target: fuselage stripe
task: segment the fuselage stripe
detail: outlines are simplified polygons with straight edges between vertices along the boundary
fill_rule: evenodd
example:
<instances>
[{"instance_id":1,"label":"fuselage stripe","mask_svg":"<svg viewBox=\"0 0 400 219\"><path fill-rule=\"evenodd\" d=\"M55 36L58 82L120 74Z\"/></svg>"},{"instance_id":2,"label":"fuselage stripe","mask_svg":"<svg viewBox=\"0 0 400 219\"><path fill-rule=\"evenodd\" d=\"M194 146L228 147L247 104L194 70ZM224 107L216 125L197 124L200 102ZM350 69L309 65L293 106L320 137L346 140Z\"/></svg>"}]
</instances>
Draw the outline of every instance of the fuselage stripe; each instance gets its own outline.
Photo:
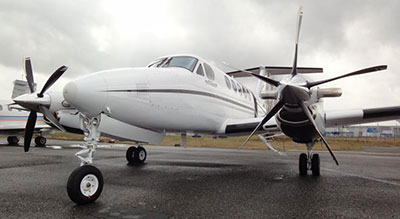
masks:
<instances>
[{"instance_id":1,"label":"fuselage stripe","mask_svg":"<svg viewBox=\"0 0 400 219\"><path fill-rule=\"evenodd\" d=\"M130 89L126 90L107 90L103 92L139 92L158 93L176 93L191 94L205 96L211 97L225 101L236 105L252 111L252 114L254 110L253 108L246 105L230 99L214 94L206 92L190 90L178 89L136 89L128 90Z\"/></svg>"}]
</instances>

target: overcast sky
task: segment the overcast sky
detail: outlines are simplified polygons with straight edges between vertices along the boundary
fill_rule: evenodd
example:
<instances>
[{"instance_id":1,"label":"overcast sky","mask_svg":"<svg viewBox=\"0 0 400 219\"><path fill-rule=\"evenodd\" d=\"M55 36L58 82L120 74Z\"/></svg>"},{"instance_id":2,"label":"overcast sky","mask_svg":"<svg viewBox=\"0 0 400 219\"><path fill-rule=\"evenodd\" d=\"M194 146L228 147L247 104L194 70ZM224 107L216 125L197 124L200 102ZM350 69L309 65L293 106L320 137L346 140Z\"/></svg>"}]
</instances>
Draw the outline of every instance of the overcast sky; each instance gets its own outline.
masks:
<instances>
[{"instance_id":1,"label":"overcast sky","mask_svg":"<svg viewBox=\"0 0 400 219\"><path fill-rule=\"evenodd\" d=\"M0 80L1 99L10 98L13 80L22 78L24 56L32 56L35 79L40 89L53 71L62 65L67 65L69 69L51 90L60 90L67 81L82 75L111 68L144 66L156 57L177 53L192 53L216 62L224 61L241 68L245 68L263 65L288 66L292 65L296 20L298 8L302 4L304 13L300 38L298 66L307 66L323 67L325 72L317 78L331 77L377 64L388 64L388 70L341 80L324 85L324 87L341 87L344 95L340 98L326 100L325 109L374 107L400 105L400 1L347 1L263 1L202 0L152 1L85 0L79 1L37 0L1 0L0 5Z\"/></svg>"}]
</instances>

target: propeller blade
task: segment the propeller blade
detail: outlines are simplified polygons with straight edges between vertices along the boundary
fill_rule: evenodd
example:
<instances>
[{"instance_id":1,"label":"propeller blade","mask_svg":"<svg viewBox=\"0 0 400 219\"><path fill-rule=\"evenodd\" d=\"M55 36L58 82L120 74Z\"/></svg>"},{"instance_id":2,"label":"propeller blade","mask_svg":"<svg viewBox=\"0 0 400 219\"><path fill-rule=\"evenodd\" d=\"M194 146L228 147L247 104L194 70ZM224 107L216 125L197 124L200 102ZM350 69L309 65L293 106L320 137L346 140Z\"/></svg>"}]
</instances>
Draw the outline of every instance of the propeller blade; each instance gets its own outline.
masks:
<instances>
[{"instance_id":1,"label":"propeller blade","mask_svg":"<svg viewBox=\"0 0 400 219\"><path fill-rule=\"evenodd\" d=\"M27 152L29 151L30 145L34 130L36 122L37 117L37 113L35 111L31 111L29 115L25 129L24 146L24 151Z\"/></svg>"},{"instance_id":2,"label":"propeller blade","mask_svg":"<svg viewBox=\"0 0 400 219\"><path fill-rule=\"evenodd\" d=\"M307 82L306 86L309 88L313 87L314 86L322 84L333 81L339 79L351 76L363 74L378 71L385 70L387 69L387 65L378 65L380 66L375 66L363 69L349 73L345 74L341 76L336 77L319 81L311 82Z\"/></svg>"},{"instance_id":3,"label":"propeller blade","mask_svg":"<svg viewBox=\"0 0 400 219\"><path fill-rule=\"evenodd\" d=\"M45 84L41 91L38 95L38 97L43 97L44 92L54 84L62 75L68 68L69 67L63 66L62 66L56 70L50 77Z\"/></svg>"},{"instance_id":4,"label":"propeller blade","mask_svg":"<svg viewBox=\"0 0 400 219\"><path fill-rule=\"evenodd\" d=\"M47 107L41 105L39 106L40 112L42 112L46 118L47 119L55 126L59 129L64 132L66 132L66 130L64 128L58 121Z\"/></svg>"},{"instance_id":5,"label":"propeller blade","mask_svg":"<svg viewBox=\"0 0 400 219\"><path fill-rule=\"evenodd\" d=\"M339 164L335 156L327 142L317 127L316 123L310 112L308 108L303 101L300 101L299 104L303 111L311 122L319 136L322 140L327 149L332 157L336 164L339 165Z\"/></svg>"},{"instance_id":6,"label":"propeller blade","mask_svg":"<svg viewBox=\"0 0 400 219\"><path fill-rule=\"evenodd\" d=\"M276 87L277 87L282 84L280 82L273 79L269 78L268 77L257 74L250 72L245 72L247 73L255 77L256 77L261 80L267 83Z\"/></svg>"},{"instance_id":7,"label":"propeller blade","mask_svg":"<svg viewBox=\"0 0 400 219\"><path fill-rule=\"evenodd\" d=\"M26 57L25 60L25 64L24 68L25 66L26 77L30 90L31 93L35 92L34 86L34 82L32 66L31 62L30 57Z\"/></svg>"},{"instance_id":8,"label":"propeller blade","mask_svg":"<svg viewBox=\"0 0 400 219\"><path fill-rule=\"evenodd\" d=\"M296 31L296 32L295 51L293 63L293 66L290 74L293 76L295 76L297 73L297 61L298 47L300 32L301 25L303 13L301 5L298 12L297 22Z\"/></svg>"},{"instance_id":9,"label":"propeller blade","mask_svg":"<svg viewBox=\"0 0 400 219\"><path fill-rule=\"evenodd\" d=\"M240 150L250 139L260 128L263 125L267 122L283 107L284 103L283 99L280 99L276 104L267 114L264 118L256 127L248 137L239 147Z\"/></svg>"}]
</instances>

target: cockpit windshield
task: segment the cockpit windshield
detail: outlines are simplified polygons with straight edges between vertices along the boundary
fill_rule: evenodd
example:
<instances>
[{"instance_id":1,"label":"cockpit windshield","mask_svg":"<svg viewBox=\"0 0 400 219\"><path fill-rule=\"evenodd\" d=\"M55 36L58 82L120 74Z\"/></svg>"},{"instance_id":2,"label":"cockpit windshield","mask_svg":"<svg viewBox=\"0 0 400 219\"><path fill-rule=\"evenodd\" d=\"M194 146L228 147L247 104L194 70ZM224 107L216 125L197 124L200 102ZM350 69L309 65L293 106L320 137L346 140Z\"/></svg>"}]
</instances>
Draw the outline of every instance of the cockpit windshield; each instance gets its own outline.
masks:
<instances>
[{"instance_id":1,"label":"cockpit windshield","mask_svg":"<svg viewBox=\"0 0 400 219\"><path fill-rule=\"evenodd\" d=\"M179 67L184 68L192 72L193 72L194 69L198 61L198 59L193 57L185 56L177 56L175 57L171 57L158 59L149 64L148 67L164 67L162 68L171 67Z\"/></svg>"}]
</instances>

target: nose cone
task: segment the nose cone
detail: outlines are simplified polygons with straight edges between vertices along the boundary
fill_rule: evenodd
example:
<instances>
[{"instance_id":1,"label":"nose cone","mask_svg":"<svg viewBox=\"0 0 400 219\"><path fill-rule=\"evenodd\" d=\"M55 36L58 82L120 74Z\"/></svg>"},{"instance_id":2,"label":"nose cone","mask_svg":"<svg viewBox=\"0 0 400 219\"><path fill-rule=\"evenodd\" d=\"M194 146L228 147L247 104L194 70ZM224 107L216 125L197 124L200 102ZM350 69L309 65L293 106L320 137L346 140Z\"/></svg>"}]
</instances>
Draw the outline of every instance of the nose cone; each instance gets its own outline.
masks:
<instances>
[{"instance_id":1,"label":"nose cone","mask_svg":"<svg viewBox=\"0 0 400 219\"><path fill-rule=\"evenodd\" d=\"M63 91L63 95L66 101L73 106L81 112L90 117L95 116L99 114L104 111L107 99L107 93L103 91L107 90L107 84L105 80L101 75L97 74L92 74L82 78L72 81L65 85Z\"/></svg>"}]
</instances>

